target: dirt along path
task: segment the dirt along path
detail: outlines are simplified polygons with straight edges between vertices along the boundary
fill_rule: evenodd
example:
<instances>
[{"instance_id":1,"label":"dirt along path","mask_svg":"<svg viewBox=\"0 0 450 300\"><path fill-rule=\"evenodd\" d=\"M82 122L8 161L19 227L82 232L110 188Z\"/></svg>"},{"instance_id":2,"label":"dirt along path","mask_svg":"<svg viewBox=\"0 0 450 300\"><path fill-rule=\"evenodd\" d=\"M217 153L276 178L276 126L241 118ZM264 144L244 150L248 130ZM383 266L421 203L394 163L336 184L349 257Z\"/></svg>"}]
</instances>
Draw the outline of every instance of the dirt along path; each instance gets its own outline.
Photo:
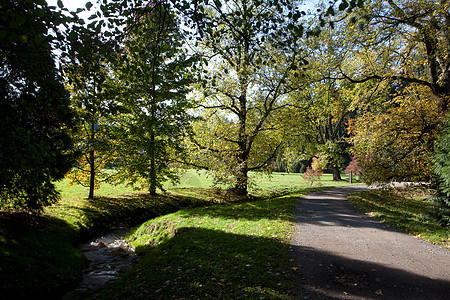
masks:
<instances>
[{"instance_id":1,"label":"dirt along path","mask_svg":"<svg viewBox=\"0 0 450 300\"><path fill-rule=\"evenodd\" d=\"M347 203L346 198L350 193L365 190L363 186L352 186L324 190L312 193L300 198L295 211L296 224L294 238L291 243L293 260L297 266L295 296L300 299L450 299L450 252L446 249L431 244L392 229L357 211Z\"/></svg>"}]
</instances>

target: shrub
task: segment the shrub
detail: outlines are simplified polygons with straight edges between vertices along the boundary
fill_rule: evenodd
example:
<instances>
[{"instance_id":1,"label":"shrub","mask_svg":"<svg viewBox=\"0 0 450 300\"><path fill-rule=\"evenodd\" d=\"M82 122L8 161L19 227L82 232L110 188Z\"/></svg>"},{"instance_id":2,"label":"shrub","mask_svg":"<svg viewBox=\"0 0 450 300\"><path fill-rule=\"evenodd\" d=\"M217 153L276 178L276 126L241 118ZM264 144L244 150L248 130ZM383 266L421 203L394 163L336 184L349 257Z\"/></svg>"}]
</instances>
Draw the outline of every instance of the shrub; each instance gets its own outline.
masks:
<instances>
[{"instance_id":1,"label":"shrub","mask_svg":"<svg viewBox=\"0 0 450 300\"><path fill-rule=\"evenodd\" d=\"M439 220L442 225L450 226L450 118L448 118L444 126L444 130L438 140L438 145L435 150L434 157L434 172L437 176L438 194L432 198L432 201L436 203L437 207L433 215Z\"/></svg>"},{"instance_id":2,"label":"shrub","mask_svg":"<svg viewBox=\"0 0 450 300\"><path fill-rule=\"evenodd\" d=\"M322 175L324 172L321 170L317 169L315 170L309 167L307 167L303 177L307 182L308 186L308 188L310 188L315 184L313 183L318 182L317 186L318 185L320 185L320 179Z\"/></svg>"}]
</instances>

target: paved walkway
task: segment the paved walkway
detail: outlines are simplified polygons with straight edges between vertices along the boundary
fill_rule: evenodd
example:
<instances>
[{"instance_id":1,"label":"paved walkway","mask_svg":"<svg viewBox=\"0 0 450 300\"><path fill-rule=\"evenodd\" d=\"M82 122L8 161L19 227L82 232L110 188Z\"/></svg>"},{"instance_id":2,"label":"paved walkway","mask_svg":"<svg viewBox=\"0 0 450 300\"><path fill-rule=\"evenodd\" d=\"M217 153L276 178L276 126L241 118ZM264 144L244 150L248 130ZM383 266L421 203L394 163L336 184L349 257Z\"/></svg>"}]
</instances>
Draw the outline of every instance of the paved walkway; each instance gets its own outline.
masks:
<instances>
[{"instance_id":1,"label":"paved walkway","mask_svg":"<svg viewBox=\"0 0 450 300\"><path fill-rule=\"evenodd\" d=\"M396 231L353 209L345 200L350 193L363 190L364 187L351 186L315 192L300 198L295 210L296 222L294 238L292 242L292 255L298 267L297 274L297 286L294 294L300 299L450 299L450 252L444 248L433 245L403 233Z\"/></svg>"}]
</instances>

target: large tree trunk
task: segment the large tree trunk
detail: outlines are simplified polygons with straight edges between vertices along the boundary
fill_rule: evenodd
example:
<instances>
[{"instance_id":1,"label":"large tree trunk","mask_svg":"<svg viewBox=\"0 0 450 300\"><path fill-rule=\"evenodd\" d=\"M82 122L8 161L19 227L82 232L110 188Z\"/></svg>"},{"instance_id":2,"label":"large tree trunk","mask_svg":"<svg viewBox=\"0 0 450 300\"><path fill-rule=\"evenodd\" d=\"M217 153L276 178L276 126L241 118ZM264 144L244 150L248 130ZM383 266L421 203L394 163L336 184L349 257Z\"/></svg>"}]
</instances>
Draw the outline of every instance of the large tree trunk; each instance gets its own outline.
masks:
<instances>
[{"instance_id":1,"label":"large tree trunk","mask_svg":"<svg viewBox=\"0 0 450 300\"><path fill-rule=\"evenodd\" d=\"M248 158L247 151L242 152L244 153L240 153L239 158L239 168L236 175L235 192L237 197L240 198L246 198L248 195Z\"/></svg>"},{"instance_id":2,"label":"large tree trunk","mask_svg":"<svg viewBox=\"0 0 450 300\"><path fill-rule=\"evenodd\" d=\"M339 181L343 180L341 178L339 167L333 166L331 168L333 176L333 181Z\"/></svg>"}]
</instances>

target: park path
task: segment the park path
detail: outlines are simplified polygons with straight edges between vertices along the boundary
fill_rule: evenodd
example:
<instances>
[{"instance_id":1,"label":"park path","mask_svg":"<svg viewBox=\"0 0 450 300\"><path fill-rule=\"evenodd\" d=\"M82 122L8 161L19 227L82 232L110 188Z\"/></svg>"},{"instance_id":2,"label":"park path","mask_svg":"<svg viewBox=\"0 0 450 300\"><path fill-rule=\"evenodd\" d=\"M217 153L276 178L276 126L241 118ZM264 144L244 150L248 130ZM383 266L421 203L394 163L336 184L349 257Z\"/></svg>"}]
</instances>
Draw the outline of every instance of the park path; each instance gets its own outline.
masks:
<instances>
[{"instance_id":1,"label":"park path","mask_svg":"<svg viewBox=\"0 0 450 300\"><path fill-rule=\"evenodd\" d=\"M436 246L392 229L357 211L347 203L346 198L349 194L366 189L361 186L349 186L314 192L300 198L295 210L295 232L291 245L292 257L298 269L295 268L296 278L295 296L300 299L450 299L450 252L442 247Z\"/></svg>"}]
</instances>

